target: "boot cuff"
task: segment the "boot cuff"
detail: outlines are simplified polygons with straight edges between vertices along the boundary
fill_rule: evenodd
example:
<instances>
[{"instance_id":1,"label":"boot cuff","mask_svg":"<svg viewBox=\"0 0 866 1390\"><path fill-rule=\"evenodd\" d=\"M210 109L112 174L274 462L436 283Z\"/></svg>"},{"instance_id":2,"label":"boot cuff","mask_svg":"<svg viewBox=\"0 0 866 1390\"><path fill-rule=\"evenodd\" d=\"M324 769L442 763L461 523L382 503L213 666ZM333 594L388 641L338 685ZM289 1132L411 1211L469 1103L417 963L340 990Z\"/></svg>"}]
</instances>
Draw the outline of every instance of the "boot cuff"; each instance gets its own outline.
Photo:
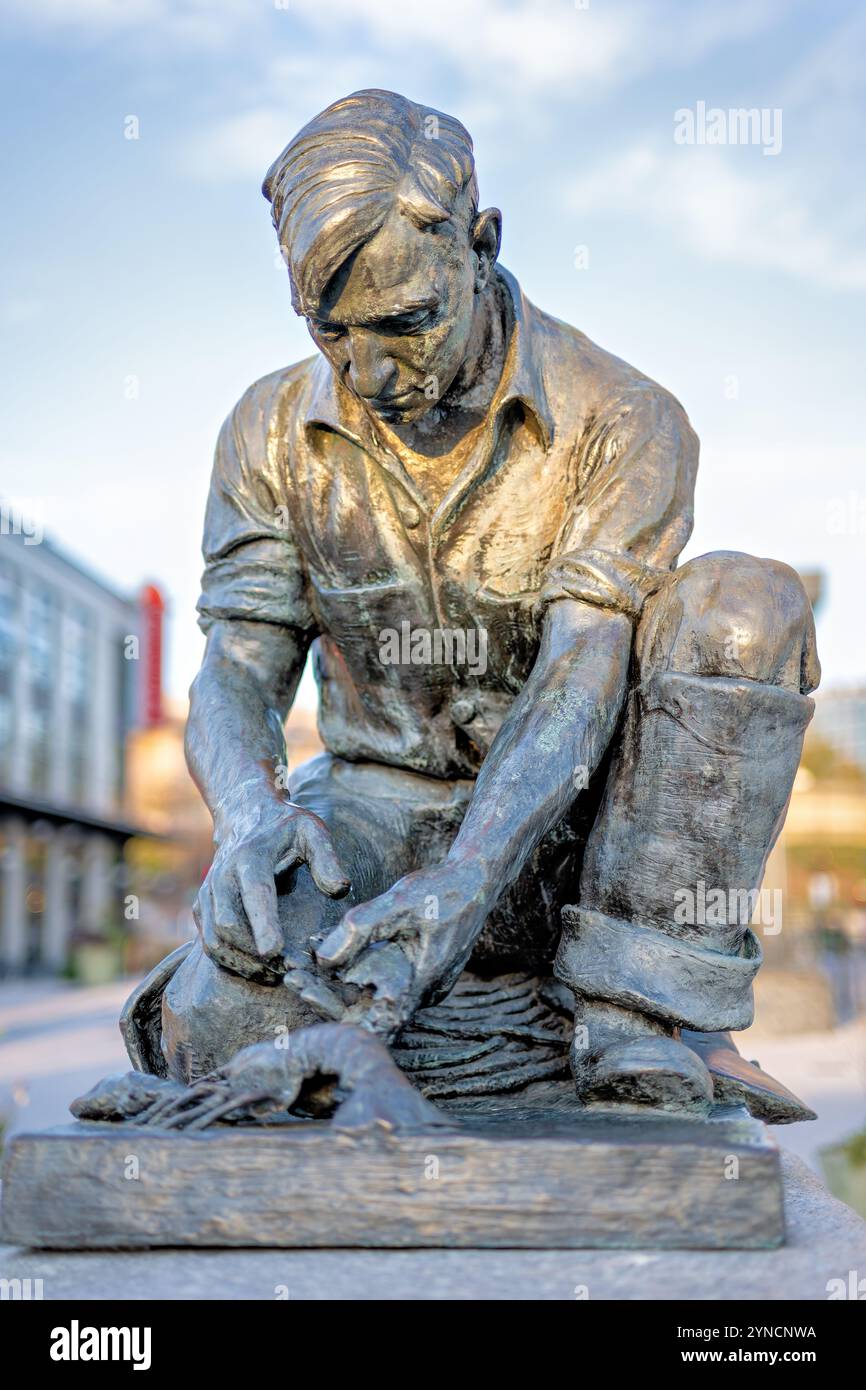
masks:
<instances>
[{"instance_id":1,"label":"boot cuff","mask_svg":"<svg viewBox=\"0 0 866 1390\"><path fill-rule=\"evenodd\" d=\"M738 954L721 953L648 927L575 906L565 906L562 913L565 930L555 962L554 974L578 994L615 1003L700 1032L747 1028L753 1020L752 981L762 961L761 943L750 928L746 928Z\"/></svg>"}]
</instances>

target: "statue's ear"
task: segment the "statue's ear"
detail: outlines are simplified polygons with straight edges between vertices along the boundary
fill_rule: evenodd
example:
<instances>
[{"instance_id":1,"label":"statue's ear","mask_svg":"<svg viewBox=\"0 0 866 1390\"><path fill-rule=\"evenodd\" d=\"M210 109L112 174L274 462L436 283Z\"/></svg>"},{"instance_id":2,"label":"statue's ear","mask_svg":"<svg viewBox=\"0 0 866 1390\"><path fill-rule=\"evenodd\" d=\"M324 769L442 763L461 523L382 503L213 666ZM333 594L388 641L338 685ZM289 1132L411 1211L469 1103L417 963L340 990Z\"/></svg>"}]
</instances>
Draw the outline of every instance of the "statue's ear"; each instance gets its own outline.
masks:
<instances>
[{"instance_id":1,"label":"statue's ear","mask_svg":"<svg viewBox=\"0 0 866 1390\"><path fill-rule=\"evenodd\" d=\"M489 208L478 214L472 227L472 247L477 257L476 292L483 290L488 284L491 272L499 253L501 240L502 214L497 208Z\"/></svg>"}]
</instances>

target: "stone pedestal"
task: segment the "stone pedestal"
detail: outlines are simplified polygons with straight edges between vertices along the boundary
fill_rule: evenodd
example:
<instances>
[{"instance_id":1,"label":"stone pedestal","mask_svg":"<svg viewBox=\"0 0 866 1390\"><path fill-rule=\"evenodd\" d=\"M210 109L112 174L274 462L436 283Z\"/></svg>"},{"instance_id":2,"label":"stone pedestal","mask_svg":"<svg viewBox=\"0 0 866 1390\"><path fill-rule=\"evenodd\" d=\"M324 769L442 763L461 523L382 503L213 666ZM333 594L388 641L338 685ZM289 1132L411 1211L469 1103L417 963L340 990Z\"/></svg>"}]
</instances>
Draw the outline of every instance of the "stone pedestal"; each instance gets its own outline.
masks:
<instances>
[{"instance_id":1,"label":"stone pedestal","mask_svg":"<svg viewBox=\"0 0 866 1390\"><path fill-rule=\"evenodd\" d=\"M77 1124L12 1139L6 1165L2 1212L4 1238L20 1245L71 1249L140 1248L166 1246L257 1247L364 1247L750 1249L776 1247L785 1240L779 1153L763 1126L738 1109L718 1110L710 1121L616 1116L540 1106L518 1108L474 1105L453 1114L454 1126L414 1132L385 1129L339 1130L325 1122L297 1121L274 1127L218 1127L196 1135L116 1124Z\"/></svg>"}]
</instances>

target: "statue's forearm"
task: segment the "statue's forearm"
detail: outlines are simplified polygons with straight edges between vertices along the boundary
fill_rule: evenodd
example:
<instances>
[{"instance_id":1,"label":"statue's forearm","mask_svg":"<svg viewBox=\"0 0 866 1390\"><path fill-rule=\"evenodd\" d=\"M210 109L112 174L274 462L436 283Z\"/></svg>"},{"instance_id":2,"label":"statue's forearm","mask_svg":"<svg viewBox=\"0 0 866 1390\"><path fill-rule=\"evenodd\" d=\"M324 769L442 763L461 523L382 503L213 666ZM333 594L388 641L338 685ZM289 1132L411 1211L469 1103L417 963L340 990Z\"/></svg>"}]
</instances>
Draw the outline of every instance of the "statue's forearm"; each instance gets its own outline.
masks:
<instances>
[{"instance_id":1,"label":"statue's forearm","mask_svg":"<svg viewBox=\"0 0 866 1390\"><path fill-rule=\"evenodd\" d=\"M189 769L214 819L215 839L219 842L230 828L236 831L257 817L268 800L286 800L278 769L285 767L286 753L282 724L294 696L303 666L304 653L290 632L260 624L222 625L211 633L205 659L192 687L186 737L186 755Z\"/></svg>"},{"instance_id":2,"label":"statue's forearm","mask_svg":"<svg viewBox=\"0 0 866 1390\"><path fill-rule=\"evenodd\" d=\"M603 756L615 728L625 694L633 627L627 617L565 600L554 604L548 612L540 652L532 673L499 732L480 771L472 800L448 859L474 867L480 887L492 903L517 876L539 841L562 817Z\"/></svg>"}]
</instances>

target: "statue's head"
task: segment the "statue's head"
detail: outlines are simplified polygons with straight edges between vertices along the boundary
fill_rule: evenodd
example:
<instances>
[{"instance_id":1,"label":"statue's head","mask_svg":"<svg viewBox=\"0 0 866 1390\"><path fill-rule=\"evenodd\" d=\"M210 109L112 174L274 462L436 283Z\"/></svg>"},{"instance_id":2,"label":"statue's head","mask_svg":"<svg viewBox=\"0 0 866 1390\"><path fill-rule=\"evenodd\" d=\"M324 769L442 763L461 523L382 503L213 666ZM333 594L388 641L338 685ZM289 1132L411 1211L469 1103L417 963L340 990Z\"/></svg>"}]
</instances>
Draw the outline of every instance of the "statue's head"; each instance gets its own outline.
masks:
<instances>
[{"instance_id":1,"label":"statue's head","mask_svg":"<svg viewBox=\"0 0 866 1390\"><path fill-rule=\"evenodd\" d=\"M339 378L387 419L414 421L445 395L467 357L479 298L488 286L499 247L501 219L495 208L480 213L471 137L457 120L386 91L366 90L337 101L304 127L272 165L263 185L289 271L295 311L306 318L311 335Z\"/></svg>"}]
</instances>

